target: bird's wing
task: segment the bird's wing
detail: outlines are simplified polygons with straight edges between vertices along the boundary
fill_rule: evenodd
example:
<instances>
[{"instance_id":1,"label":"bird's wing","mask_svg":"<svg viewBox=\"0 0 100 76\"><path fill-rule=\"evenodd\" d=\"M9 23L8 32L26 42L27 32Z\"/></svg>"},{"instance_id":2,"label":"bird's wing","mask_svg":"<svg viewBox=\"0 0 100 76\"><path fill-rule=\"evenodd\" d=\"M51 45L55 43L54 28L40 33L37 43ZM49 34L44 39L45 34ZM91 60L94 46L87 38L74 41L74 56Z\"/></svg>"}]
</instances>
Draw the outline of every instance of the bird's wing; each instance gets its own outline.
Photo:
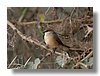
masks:
<instances>
[{"instance_id":1,"label":"bird's wing","mask_svg":"<svg viewBox=\"0 0 100 76\"><path fill-rule=\"evenodd\" d=\"M54 31L54 36L56 37L54 37L59 44L63 45L62 41L60 39L56 33Z\"/></svg>"},{"instance_id":2,"label":"bird's wing","mask_svg":"<svg viewBox=\"0 0 100 76\"><path fill-rule=\"evenodd\" d=\"M66 47L70 48L71 47L62 43L62 42L56 33L54 31L54 36L56 37L54 37L59 44Z\"/></svg>"}]
</instances>

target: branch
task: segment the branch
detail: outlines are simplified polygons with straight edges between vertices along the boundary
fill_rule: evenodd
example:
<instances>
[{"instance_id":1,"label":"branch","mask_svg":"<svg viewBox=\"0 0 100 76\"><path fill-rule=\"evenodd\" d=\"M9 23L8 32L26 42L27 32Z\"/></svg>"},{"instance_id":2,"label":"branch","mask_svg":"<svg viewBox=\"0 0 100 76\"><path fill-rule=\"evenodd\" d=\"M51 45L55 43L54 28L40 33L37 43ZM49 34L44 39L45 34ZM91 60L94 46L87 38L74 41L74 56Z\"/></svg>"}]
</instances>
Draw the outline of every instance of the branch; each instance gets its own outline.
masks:
<instances>
[{"instance_id":1,"label":"branch","mask_svg":"<svg viewBox=\"0 0 100 76\"><path fill-rule=\"evenodd\" d=\"M14 61L15 61L17 57L16 55L10 64L9 64L8 68L10 68Z\"/></svg>"},{"instance_id":2,"label":"branch","mask_svg":"<svg viewBox=\"0 0 100 76\"><path fill-rule=\"evenodd\" d=\"M88 66L85 64L81 62L79 64L83 66L84 68L88 69Z\"/></svg>"},{"instance_id":3,"label":"branch","mask_svg":"<svg viewBox=\"0 0 100 76\"><path fill-rule=\"evenodd\" d=\"M81 60L81 62L87 59L93 55L93 51L91 51L86 57Z\"/></svg>"},{"instance_id":4,"label":"branch","mask_svg":"<svg viewBox=\"0 0 100 76\"><path fill-rule=\"evenodd\" d=\"M34 39L35 38L28 37L22 34L11 22L7 20L7 24L14 30L15 30L20 37L25 40L29 42L33 43L38 46L45 49L46 50L50 52L54 51L52 50L47 48L46 46L42 45L41 44L38 40ZM58 52L54 52L56 53L55 54L60 55L62 54Z\"/></svg>"},{"instance_id":5,"label":"branch","mask_svg":"<svg viewBox=\"0 0 100 76\"><path fill-rule=\"evenodd\" d=\"M75 8L74 7L71 13L70 17L68 17L67 16L63 19L52 20L50 21L44 21L40 23L42 23L46 24L55 23L62 23L63 24L66 19L66 18L69 19L70 23L71 26L72 24L72 19L75 19L76 20L76 18L72 18L72 16L74 12ZM17 22L17 24L21 25L25 25L38 24L39 22L37 21L33 21L29 22ZM77 19L78 23L79 22L81 21L82 23L82 21L85 22L85 18L83 18L79 19L81 18ZM90 19L89 19L88 20L92 22L94 21Z\"/></svg>"},{"instance_id":6,"label":"branch","mask_svg":"<svg viewBox=\"0 0 100 76\"><path fill-rule=\"evenodd\" d=\"M91 51L88 55L77 63L75 63L77 64L73 66L73 68L79 65L80 64L82 64L80 63L87 59L93 55L93 51Z\"/></svg>"},{"instance_id":7,"label":"branch","mask_svg":"<svg viewBox=\"0 0 100 76\"><path fill-rule=\"evenodd\" d=\"M46 16L51 7L48 7L45 13Z\"/></svg>"},{"instance_id":8,"label":"branch","mask_svg":"<svg viewBox=\"0 0 100 76\"><path fill-rule=\"evenodd\" d=\"M27 64L30 60L32 57L29 57L27 61L26 62L23 67L25 68Z\"/></svg>"},{"instance_id":9,"label":"branch","mask_svg":"<svg viewBox=\"0 0 100 76\"><path fill-rule=\"evenodd\" d=\"M45 24L56 23L60 23L64 20L62 19L57 19L57 20L45 21L41 22ZM34 24L38 24L38 21L33 21L29 22L20 22L17 24L22 25L27 25Z\"/></svg>"},{"instance_id":10,"label":"branch","mask_svg":"<svg viewBox=\"0 0 100 76\"><path fill-rule=\"evenodd\" d=\"M71 14L70 15L70 24L72 27L72 17L76 8L74 7L72 10Z\"/></svg>"}]
</instances>

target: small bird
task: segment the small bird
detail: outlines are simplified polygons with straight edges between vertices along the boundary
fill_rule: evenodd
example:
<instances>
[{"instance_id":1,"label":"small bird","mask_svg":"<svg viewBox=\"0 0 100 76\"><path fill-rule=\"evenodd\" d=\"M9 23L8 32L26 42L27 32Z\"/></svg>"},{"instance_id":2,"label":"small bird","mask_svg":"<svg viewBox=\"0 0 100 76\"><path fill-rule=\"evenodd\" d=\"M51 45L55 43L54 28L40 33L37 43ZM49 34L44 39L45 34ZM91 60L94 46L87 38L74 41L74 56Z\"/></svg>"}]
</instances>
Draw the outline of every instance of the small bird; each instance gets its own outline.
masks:
<instances>
[{"instance_id":1,"label":"small bird","mask_svg":"<svg viewBox=\"0 0 100 76\"><path fill-rule=\"evenodd\" d=\"M52 49L54 49L60 46L64 46L65 47L70 48L70 46L64 45L58 36L53 30L49 29L48 29L44 31L44 40L47 46L51 48Z\"/></svg>"}]
</instances>

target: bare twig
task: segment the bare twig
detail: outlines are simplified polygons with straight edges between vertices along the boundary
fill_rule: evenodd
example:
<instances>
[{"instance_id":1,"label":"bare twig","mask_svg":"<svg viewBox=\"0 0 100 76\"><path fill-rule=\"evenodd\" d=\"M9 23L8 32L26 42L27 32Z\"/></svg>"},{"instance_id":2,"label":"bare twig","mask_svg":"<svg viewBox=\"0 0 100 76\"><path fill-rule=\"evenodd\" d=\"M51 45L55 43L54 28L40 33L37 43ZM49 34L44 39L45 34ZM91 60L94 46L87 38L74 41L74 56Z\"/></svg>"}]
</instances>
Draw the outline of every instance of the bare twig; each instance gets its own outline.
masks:
<instances>
[{"instance_id":1,"label":"bare twig","mask_svg":"<svg viewBox=\"0 0 100 76\"><path fill-rule=\"evenodd\" d=\"M75 63L77 64L73 66L73 68L77 66L83 61L87 59L93 55L93 51L91 51L88 55L77 63Z\"/></svg>"},{"instance_id":2,"label":"bare twig","mask_svg":"<svg viewBox=\"0 0 100 76\"><path fill-rule=\"evenodd\" d=\"M93 51L91 51L86 57L81 60L81 62L87 59L93 55Z\"/></svg>"},{"instance_id":3,"label":"bare twig","mask_svg":"<svg viewBox=\"0 0 100 76\"><path fill-rule=\"evenodd\" d=\"M87 65L81 62L78 64L81 65L85 68L88 69Z\"/></svg>"},{"instance_id":4,"label":"bare twig","mask_svg":"<svg viewBox=\"0 0 100 76\"><path fill-rule=\"evenodd\" d=\"M29 57L27 61L26 62L23 67L25 68L27 64L30 60L32 57Z\"/></svg>"},{"instance_id":5,"label":"bare twig","mask_svg":"<svg viewBox=\"0 0 100 76\"><path fill-rule=\"evenodd\" d=\"M84 37L86 38L93 30L93 27L89 27L87 24L87 31L88 31Z\"/></svg>"},{"instance_id":6,"label":"bare twig","mask_svg":"<svg viewBox=\"0 0 100 76\"><path fill-rule=\"evenodd\" d=\"M72 25L72 19L75 19L71 17L72 16L68 17L67 16L63 19L60 19L48 21L43 21L42 23L46 24L55 23L62 23L63 24L67 17L68 20L69 18L70 20L70 25ZM16 24L23 25L27 25L36 24L40 23L37 21L33 21L29 22L19 22ZM77 19L77 21L82 21L80 22L84 21L84 18L80 19Z\"/></svg>"},{"instance_id":7,"label":"bare twig","mask_svg":"<svg viewBox=\"0 0 100 76\"><path fill-rule=\"evenodd\" d=\"M70 38L73 43L73 41L72 37L73 39L72 32L72 17L74 13L75 9L75 6L72 10L71 14L70 15L69 21L70 25Z\"/></svg>"},{"instance_id":8,"label":"bare twig","mask_svg":"<svg viewBox=\"0 0 100 76\"><path fill-rule=\"evenodd\" d=\"M47 53L41 60L42 63L43 61L43 60L49 56L49 55L53 53Z\"/></svg>"},{"instance_id":9,"label":"bare twig","mask_svg":"<svg viewBox=\"0 0 100 76\"><path fill-rule=\"evenodd\" d=\"M57 20L45 21L41 22L45 24L54 23L61 23L63 19L57 19ZM27 25L34 24L38 24L38 21L34 21L30 22L20 22L17 24L22 25Z\"/></svg>"},{"instance_id":10,"label":"bare twig","mask_svg":"<svg viewBox=\"0 0 100 76\"><path fill-rule=\"evenodd\" d=\"M9 64L8 68L10 68L14 61L15 61L17 57L16 55L10 64Z\"/></svg>"},{"instance_id":11,"label":"bare twig","mask_svg":"<svg viewBox=\"0 0 100 76\"><path fill-rule=\"evenodd\" d=\"M45 13L46 16L51 7L48 7Z\"/></svg>"},{"instance_id":12,"label":"bare twig","mask_svg":"<svg viewBox=\"0 0 100 76\"><path fill-rule=\"evenodd\" d=\"M74 7L70 15L70 24L72 27L72 17L75 10L75 7Z\"/></svg>"},{"instance_id":13,"label":"bare twig","mask_svg":"<svg viewBox=\"0 0 100 76\"><path fill-rule=\"evenodd\" d=\"M72 17L74 12L76 8L75 6L72 10L71 15L70 13L70 17Z\"/></svg>"},{"instance_id":14,"label":"bare twig","mask_svg":"<svg viewBox=\"0 0 100 76\"><path fill-rule=\"evenodd\" d=\"M42 61L47 57L53 53L51 52L47 53L41 60ZM54 53L58 55L62 56L64 55L60 53L55 51Z\"/></svg>"},{"instance_id":15,"label":"bare twig","mask_svg":"<svg viewBox=\"0 0 100 76\"><path fill-rule=\"evenodd\" d=\"M81 48L69 48L69 50L74 51L85 51L85 49Z\"/></svg>"}]
</instances>

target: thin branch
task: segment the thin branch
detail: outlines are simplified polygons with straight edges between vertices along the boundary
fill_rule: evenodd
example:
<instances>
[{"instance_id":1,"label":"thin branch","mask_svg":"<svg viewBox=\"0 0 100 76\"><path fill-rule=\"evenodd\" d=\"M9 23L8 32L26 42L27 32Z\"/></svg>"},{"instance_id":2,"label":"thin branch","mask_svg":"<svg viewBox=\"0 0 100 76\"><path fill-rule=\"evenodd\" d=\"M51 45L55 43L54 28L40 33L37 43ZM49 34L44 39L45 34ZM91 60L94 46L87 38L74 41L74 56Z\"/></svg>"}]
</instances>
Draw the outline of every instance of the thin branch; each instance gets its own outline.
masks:
<instances>
[{"instance_id":1,"label":"thin branch","mask_svg":"<svg viewBox=\"0 0 100 76\"><path fill-rule=\"evenodd\" d=\"M60 25L64 25L63 24L67 18L68 20L69 18L70 24L71 26L72 24L72 19L75 19L76 21L76 18L72 18L72 14L74 13L71 13L70 17L67 17L67 16L63 19L52 20L50 21L43 21L42 23L46 24L59 23L63 23ZM25 25L38 24L40 22L36 21L33 21L29 22L17 22L17 24L21 25ZM83 18L81 19L77 19L78 22L82 21L80 22L85 22L85 19ZM89 19L88 20L92 22L94 21L90 19ZM90 22L90 24L91 24L91 23Z\"/></svg>"},{"instance_id":2,"label":"thin branch","mask_svg":"<svg viewBox=\"0 0 100 76\"><path fill-rule=\"evenodd\" d=\"M50 52L46 54L41 60L41 62L46 58L54 52ZM58 55L62 56L64 55L60 53L55 51L54 53Z\"/></svg>"},{"instance_id":3,"label":"thin branch","mask_svg":"<svg viewBox=\"0 0 100 76\"><path fill-rule=\"evenodd\" d=\"M52 54L53 53L47 53L41 60L42 63L44 59L48 57L48 56Z\"/></svg>"},{"instance_id":4,"label":"thin branch","mask_svg":"<svg viewBox=\"0 0 100 76\"><path fill-rule=\"evenodd\" d=\"M81 65L85 68L88 69L87 65L81 62L78 64Z\"/></svg>"},{"instance_id":5,"label":"thin branch","mask_svg":"<svg viewBox=\"0 0 100 76\"><path fill-rule=\"evenodd\" d=\"M51 7L48 7L45 13L46 16Z\"/></svg>"},{"instance_id":6,"label":"thin branch","mask_svg":"<svg viewBox=\"0 0 100 76\"><path fill-rule=\"evenodd\" d=\"M57 20L45 21L41 22L45 24L56 23L60 23L64 20L62 19L57 19ZM38 21L32 21L30 22L18 22L19 25L27 25L34 24L38 24Z\"/></svg>"},{"instance_id":7,"label":"thin branch","mask_svg":"<svg viewBox=\"0 0 100 76\"><path fill-rule=\"evenodd\" d=\"M26 62L23 67L25 68L27 64L30 60L32 57L29 57L27 61Z\"/></svg>"},{"instance_id":8,"label":"thin branch","mask_svg":"<svg viewBox=\"0 0 100 76\"><path fill-rule=\"evenodd\" d=\"M14 61L15 61L17 57L16 55L9 65L8 68L10 68Z\"/></svg>"},{"instance_id":9,"label":"thin branch","mask_svg":"<svg viewBox=\"0 0 100 76\"><path fill-rule=\"evenodd\" d=\"M85 49L81 48L69 48L69 50L74 51L83 51L84 53Z\"/></svg>"},{"instance_id":10,"label":"thin branch","mask_svg":"<svg viewBox=\"0 0 100 76\"><path fill-rule=\"evenodd\" d=\"M70 25L72 25L72 19L75 19L71 17L72 16L68 17L67 16L63 19L60 19L48 21L44 21L41 23L47 24L58 23L62 23L63 24L66 19L66 18L70 20ZM33 21L29 22L17 22L17 24L22 25L27 25L36 24L40 23L37 21ZM77 19L78 23L79 22L82 21L80 22L84 21L84 18L80 19ZM91 20L91 19L90 18L90 20Z\"/></svg>"},{"instance_id":11,"label":"thin branch","mask_svg":"<svg viewBox=\"0 0 100 76\"><path fill-rule=\"evenodd\" d=\"M72 13L71 11L70 17L72 17L74 12L76 8L75 7L72 9Z\"/></svg>"},{"instance_id":12,"label":"thin branch","mask_svg":"<svg viewBox=\"0 0 100 76\"><path fill-rule=\"evenodd\" d=\"M73 66L73 68L77 66L82 62L87 59L93 55L93 51L91 51L88 55L77 63L75 63L77 64Z\"/></svg>"},{"instance_id":13,"label":"thin branch","mask_svg":"<svg viewBox=\"0 0 100 76\"><path fill-rule=\"evenodd\" d=\"M87 59L93 55L93 51L91 51L86 57L81 60L81 62Z\"/></svg>"},{"instance_id":14,"label":"thin branch","mask_svg":"<svg viewBox=\"0 0 100 76\"><path fill-rule=\"evenodd\" d=\"M70 26L72 26L72 17L76 8L74 7L70 15Z\"/></svg>"},{"instance_id":15,"label":"thin branch","mask_svg":"<svg viewBox=\"0 0 100 76\"><path fill-rule=\"evenodd\" d=\"M72 10L71 14L70 15L69 21L70 25L70 38L73 43L73 41L72 37L73 39L72 31L72 17L74 13L75 9L75 6Z\"/></svg>"}]
</instances>

